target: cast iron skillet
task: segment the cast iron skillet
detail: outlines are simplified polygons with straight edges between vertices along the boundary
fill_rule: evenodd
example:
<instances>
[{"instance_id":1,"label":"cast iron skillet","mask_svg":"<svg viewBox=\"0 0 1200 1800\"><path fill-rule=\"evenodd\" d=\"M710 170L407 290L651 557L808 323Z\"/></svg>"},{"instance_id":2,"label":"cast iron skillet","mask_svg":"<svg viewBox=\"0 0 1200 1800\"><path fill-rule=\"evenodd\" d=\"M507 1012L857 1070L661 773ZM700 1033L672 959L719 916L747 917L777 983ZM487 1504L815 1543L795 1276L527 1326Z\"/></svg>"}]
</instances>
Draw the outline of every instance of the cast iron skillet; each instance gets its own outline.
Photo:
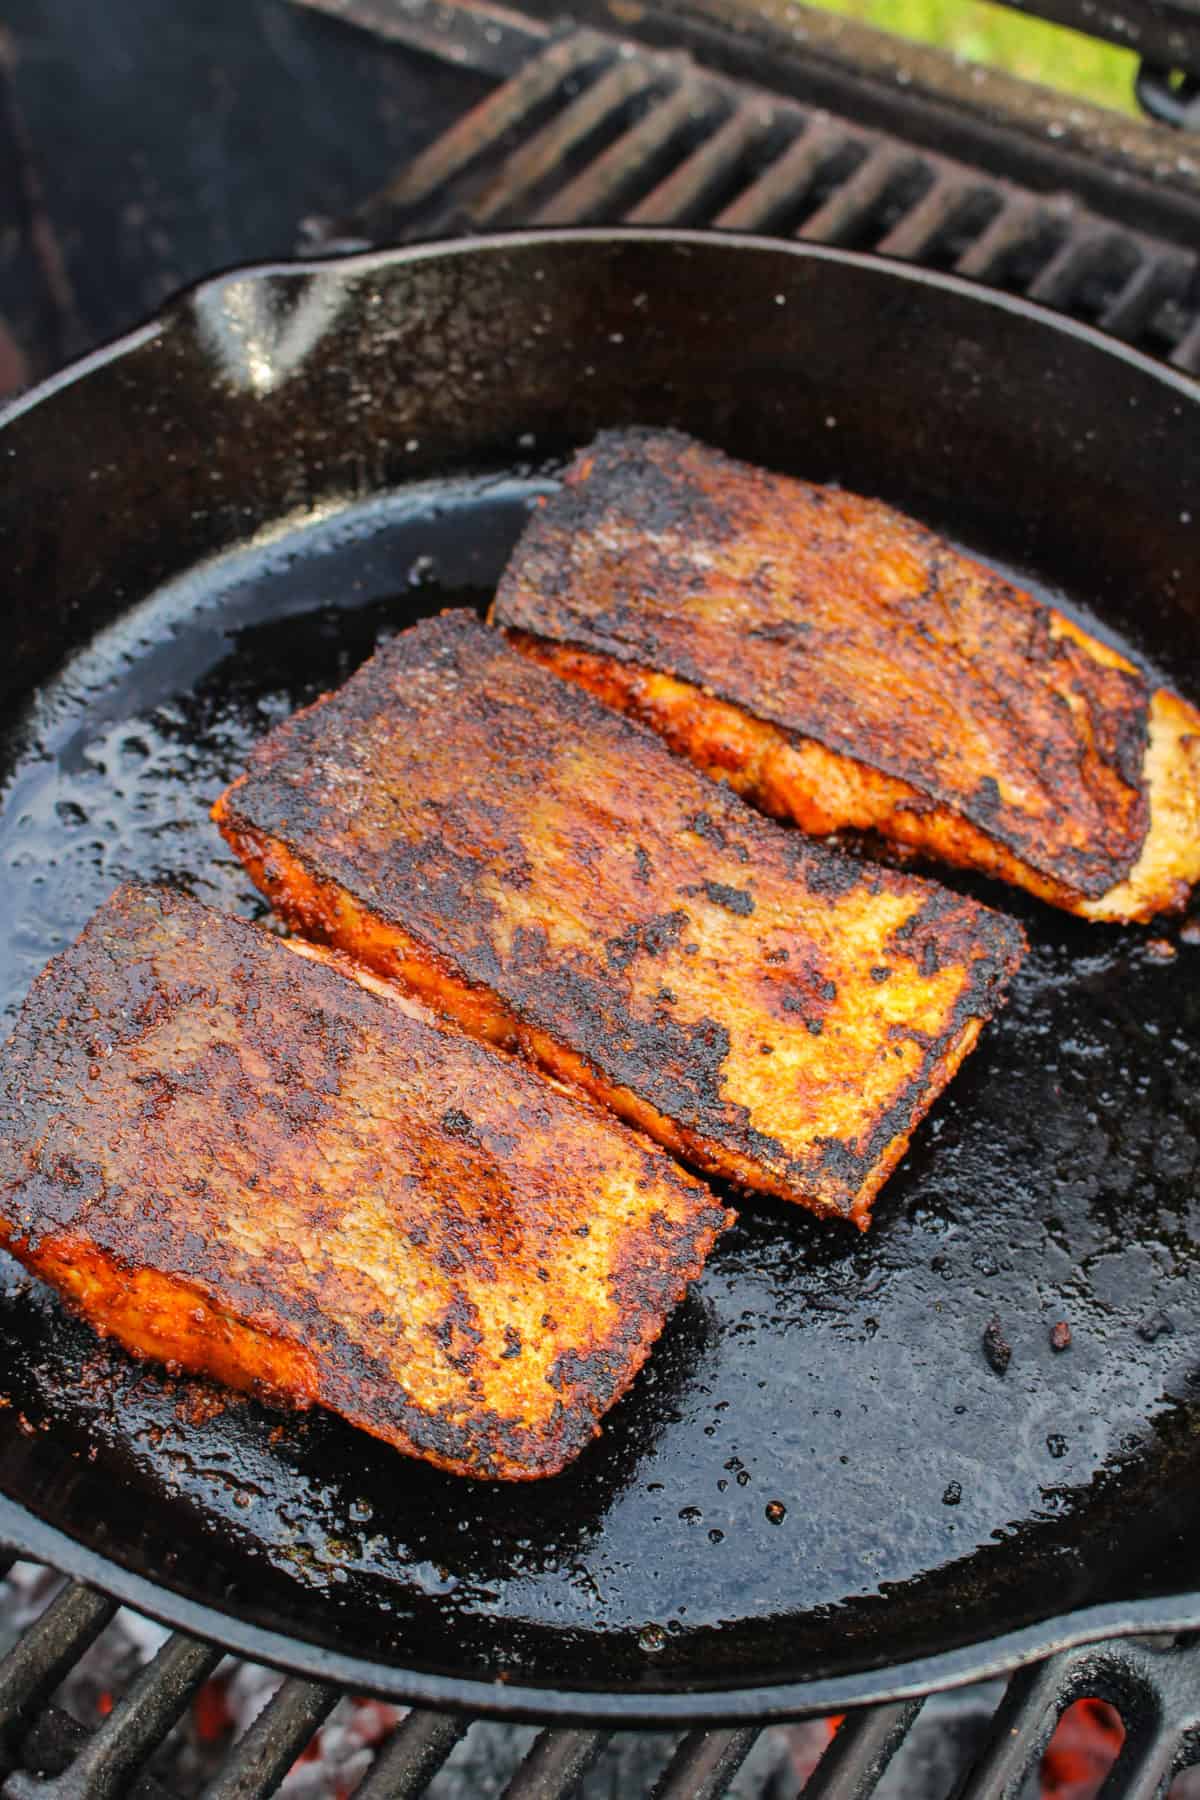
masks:
<instances>
[{"instance_id":1,"label":"cast iron skillet","mask_svg":"<svg viewBox=\"0 0 1200 1800\"><path fill-rule=\"evenodd\" d=\"M561 1477L535 1485L470 1484L399 1457L328 1416L286 1417L139 1366L80 1326L8 1263L0 1279L0 1535L163 1618L279 1664L385 1694L500 1713L637 1721L761 1717L850 1704L973 1677L1088 1635L1200 1625L1200 1544L1194 1529L1200 1384L1196 1234L1200 1204L1200 926L1106 931L993 888L1025 922L1035 946L1009 1008L918 1136L864 1237L752 1199L598 1443ZM1064 600L1194 696L1199 693L1195 511L1200 388L1091 332L949 278L819 249L680 234L593 232L534 236L236 273L186 295L149 326L18 403L0 428L0 540L6 592L3 996L11 1011L34 972L124 874L165 876L226 907L256 900L206 819L207 806L270 722L345 675L381 633L447 603L484 602L528 505L568 450L602 425L670 422L761 463L883 495ZM981 1340L993 1317L1013 1349L1006 1374L989 1364ZM1050 1326L1069 1322L1071 1349L1051 1349Z\"/></svg>"}]
</instances>

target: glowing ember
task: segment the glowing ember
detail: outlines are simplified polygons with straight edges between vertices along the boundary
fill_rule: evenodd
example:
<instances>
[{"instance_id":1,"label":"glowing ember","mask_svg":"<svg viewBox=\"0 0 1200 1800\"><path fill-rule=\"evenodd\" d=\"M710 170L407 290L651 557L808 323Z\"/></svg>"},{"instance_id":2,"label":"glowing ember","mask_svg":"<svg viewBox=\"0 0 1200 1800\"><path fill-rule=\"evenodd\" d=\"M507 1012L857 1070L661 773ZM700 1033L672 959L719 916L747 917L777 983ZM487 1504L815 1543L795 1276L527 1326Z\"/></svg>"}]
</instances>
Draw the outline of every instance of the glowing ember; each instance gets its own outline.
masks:
<instances>
[{"instance_id":1,"label":"glowing ember","mask_svg":"<svg viewBox=\"0 0 1200 1800\"><path fill-rule=\"evenodd\" d=\"M1043 1800L1093 1800L1116 1759L1126 1734L1118 1713L1104 1701L1090 1698L1077 1701L1063 1714L1043 1758L1041 1775Z\"/></svg>"},{"instance_id":2,"label":"glowing ember","mask_svg":"<svg viewBox=\"0 0 1200 1800\"><path fill-rule=\"evenodd\" d=\"M216 1743L230 1734L234 1722L228 1701L226 1680L215 1677L204 1684L192 1703L192 1715L195 1732L202 1743Z\"/></svg>"}]
</instances>

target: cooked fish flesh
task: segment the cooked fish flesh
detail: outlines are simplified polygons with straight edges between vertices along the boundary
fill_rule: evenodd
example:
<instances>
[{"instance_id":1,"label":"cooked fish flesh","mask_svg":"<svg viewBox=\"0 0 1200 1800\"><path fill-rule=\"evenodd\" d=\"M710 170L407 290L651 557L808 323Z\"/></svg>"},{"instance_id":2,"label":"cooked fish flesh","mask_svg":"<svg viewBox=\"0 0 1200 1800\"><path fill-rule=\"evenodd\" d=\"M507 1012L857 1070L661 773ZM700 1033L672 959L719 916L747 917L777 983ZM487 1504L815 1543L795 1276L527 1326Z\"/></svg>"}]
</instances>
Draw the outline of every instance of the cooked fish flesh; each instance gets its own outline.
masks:
<instances>
[{"instance_id":1,"label":"cooked fish flesh","mask_svg":"<svg viewBox=\"0 0 1200 1800\"><path fill-rule=\"evenodd\" d=\"M523 658L469 613L448 613L392 638L343 688L281 724L252 753L249 770L216 804L217 822L265 894L295 929L406 985L479 1037L521 1050L558 1076L572 1080L700 1169L866 1225L871 1202L920 1119L974 1043L1021 954L1022 936L1013 922L927 882L857 862L769 822L666 750L655 736Z\"/></svg>"},{"instance_id":2,"label":"cooked fish flesh","mask_svg":"<svg viewBox=\"0 0 1200 1800\"><path fill-rule=\"evenodd\" d=\"M1140 920L1182 905L1200 876L1200 713L1070 620L883 503L752 468L674 432L632 430L603 434L575 459L561 491L535 512L501 581L492 615L530 655L661 733L668 743L765 810L815 833L870 832L925 855L1002 878L1090 920Z\"/></svg>"},{"instance_id":3,"label":"cooked fish flesh","mask_svg":"<svg viewBox=\"0 0 1200 1800\"><path fill-rule=\"evenodd\" d=\"M307 960L267 932L165 890L134 886L121 889L33 985L6 1050L0 1084L0 1243L67 1298L90 1323L135 1352L293 1406L323 1405L387 1443L459 1474L517 1480L555 1473L597 1433L597 1419L624 1391L730 1215L655 1146L523 1064L441 1026L418 1003L349 977L329 952L302 947Z\"/></svg>"}]
</instances>

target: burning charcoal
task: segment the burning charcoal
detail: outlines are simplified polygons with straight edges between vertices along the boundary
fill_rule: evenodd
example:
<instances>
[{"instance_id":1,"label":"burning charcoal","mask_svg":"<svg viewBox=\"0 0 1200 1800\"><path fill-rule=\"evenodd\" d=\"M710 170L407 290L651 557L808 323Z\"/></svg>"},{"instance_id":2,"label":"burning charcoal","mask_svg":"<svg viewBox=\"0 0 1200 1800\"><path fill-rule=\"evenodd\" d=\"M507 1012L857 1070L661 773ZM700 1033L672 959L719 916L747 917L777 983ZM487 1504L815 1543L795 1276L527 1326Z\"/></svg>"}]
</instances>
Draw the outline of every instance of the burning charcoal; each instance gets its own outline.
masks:
<instances>
[{"instance_id":1,"label":"burning charcoal","mask_svg":"<svg viewBox=\"0 0 1200 1800\"><path fill-rule=\"evenodd\" d=\"M1041 1788L1043 1794L1069 1800L1071 1796L1085 1797L1099 1792L1115 1762L1125 1735L1122 1721L1114 1708L1101 1699L1085 1698L1072 1703L1061 1717L1044 1755L1041 1770Z\"/></svg>"},{"instance_id":2,"label":"burning charcoal","mask_svg":"<svg viewBox=\"0 0 1200 1800\"><path fill-rule=\"evenodd\" d=\"M1060 1321L1052 1326L1049 1335L1050 1343L1053 1350L1057 1352L1064 1351L1070 1347L1072 1340L1071 1326L1065 1321Z\"/></svg>"}]
</instances>

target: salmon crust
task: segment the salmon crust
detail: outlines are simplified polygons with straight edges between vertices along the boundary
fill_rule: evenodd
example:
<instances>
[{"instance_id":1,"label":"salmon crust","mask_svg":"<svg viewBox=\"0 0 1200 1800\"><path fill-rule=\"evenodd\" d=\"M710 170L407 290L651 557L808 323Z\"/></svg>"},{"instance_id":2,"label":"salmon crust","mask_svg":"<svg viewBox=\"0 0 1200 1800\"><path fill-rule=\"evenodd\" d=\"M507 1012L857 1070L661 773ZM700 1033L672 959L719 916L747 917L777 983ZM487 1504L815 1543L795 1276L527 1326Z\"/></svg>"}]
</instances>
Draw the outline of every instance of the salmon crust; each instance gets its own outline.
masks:
<instances>
[{"instance_id":1,"label":"salmon crust","mask_svg":"<svg viewBox=\"0 0 1200 1800\"><path fill-rule=\"evenodd\" d=\"M753 469L676 433L635 430L603 434L569 468L564 487L532 516L501 581L492 615L527 653L658 731L674 747L768 812L813 833L870 832L930 858L988 873L1091 920L1138 920L1181 907L1200 876L1200 712L1147 680L1117 651L883 503Z\"/></svg>"},{"instance_id":2,"label":"salmon crust","mask_svg":"<svg viewBox=\"0 0 1200 1800\"><path fill-rule=\"evenodd\" d=\"M516 1481L555 1473L597 1434L597 1419L625 1390L731 1214L656 1147L528 1067L442 1026L415 1002L350 978L326 951L294 951L268 933L165 890L129 886L113 897L33 985L6 1050L0 1086L0 1243L64 1295L90 1323L134 1352L294 1407L324 1406L398 1449L459 1474Z\"/></svg>"}]
</instances>

